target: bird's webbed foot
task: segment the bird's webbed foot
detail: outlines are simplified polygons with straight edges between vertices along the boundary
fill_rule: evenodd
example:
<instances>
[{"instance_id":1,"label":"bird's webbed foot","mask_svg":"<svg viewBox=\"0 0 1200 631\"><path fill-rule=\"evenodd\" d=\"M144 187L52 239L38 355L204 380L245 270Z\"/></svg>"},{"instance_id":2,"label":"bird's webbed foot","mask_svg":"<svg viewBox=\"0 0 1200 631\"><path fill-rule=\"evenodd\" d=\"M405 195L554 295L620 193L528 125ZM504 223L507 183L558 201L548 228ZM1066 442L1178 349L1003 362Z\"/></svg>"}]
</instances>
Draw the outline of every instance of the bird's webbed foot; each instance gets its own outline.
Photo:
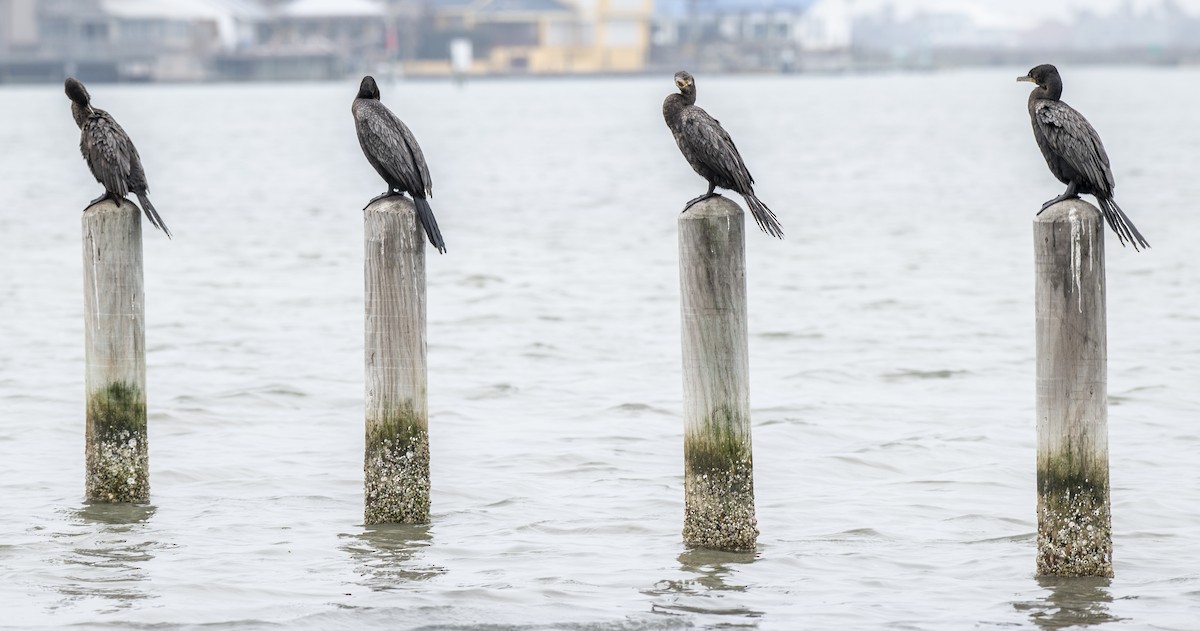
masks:
<instances>
[{"instance_id":1,"label":"bird's webbed foot","mask_svg":"<svg viewBox=\"0 0 1200 631\"><path fill-rule=\"evenodd\" d=\"M710 191L689 201L681 213L685 212L697 203L714 197L719 196L719 194L714 192L711 189Z\"/></svg>"},{"instance_id":2,"label":"bird's webbed foot","mask_svg":"<svg viewBox=\"0 0 1200 631\"><path fill-rule=\"evenodd\" d=\"M112 199L119 204L121 200L118 200L106 190L102 195L94 199L89 202L85 209L95 205L107 199Z\"/></svg>"},{"instance_id":3,"label":"bird's webbed foot","mask_svg":"<svg viewBox=\"0 0 1200 631\"><path fill-rule=\"evenodd\" d=\"M390 197L404 194L389 188L389 190L371 199L365 207L364 205L364 210L377 201Z\"/></svg>"},{"instance_id":4,"label":"bird's webbed foot","mask_svg":"<svg viewBox=\"0 0 1200 631\"><path fill-rule=\"evenodd\" d=\"M1061 195L1044 203L1037 214L1039 215L1051 206L1065 200L1079 197L1076 184L1073 181Z\"/></svg>"}]
</instances>

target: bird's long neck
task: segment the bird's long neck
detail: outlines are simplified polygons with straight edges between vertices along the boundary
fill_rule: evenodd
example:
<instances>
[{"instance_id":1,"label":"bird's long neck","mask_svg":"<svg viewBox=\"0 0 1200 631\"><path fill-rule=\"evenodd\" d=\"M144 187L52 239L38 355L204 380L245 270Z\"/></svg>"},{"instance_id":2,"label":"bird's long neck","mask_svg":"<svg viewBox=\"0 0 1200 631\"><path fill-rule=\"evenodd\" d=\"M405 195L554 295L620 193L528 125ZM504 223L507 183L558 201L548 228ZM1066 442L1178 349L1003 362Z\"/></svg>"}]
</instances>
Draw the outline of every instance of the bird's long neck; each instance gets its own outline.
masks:
<instances>
[{"instance_id":1,"label":"bird's long neck","mask_svg":"<svg viewBox=\"0 0 1200 631\"><path fill-rule=\"evenodd\" d=\"M664 118L670 127L674 130L680 123L683 111L687 108L694 105L696 101L696 95L694 86L690 86L682 89L679 93L674 93L667 96L663 105L663 112Z\"/></svg>"},{"instance_id":2,"label":"bird's long neck","mask_svg":"<svg viewBox=\"0 0 1200 631\"><path fill-rule=\"evenodd\" d=\"M694 103L694 97L690 102L682 95L678 93L667 95L663 105L663 111L664 117L669 124L673 124L679 117L685 108Z\"/></svg>"},{"instance_id":3,"label":"bird's long neck","mask_svg":"<svg viewBox=\"0 0 1200 631\"><path fill-rule=\"evenodd\" d=\"M1039 99L1060 100L1063 88L1061 78L1056 75L1047 78L1045 86L1039 85L1033 92Z\"/></svg>"},{"instance_id":4,"label":"bird's long neck","mask_svg":"<svg viewBox=\"0 0 1200 631\"><path fill-rule=\"evenodd\" d=\"M694 85L690 85L681 89L680 93L679 93L686 105L694 105L696 102L696 90Z\"/></svg>"},{"instance_id":5,"label":"bird's long neck","mask_svg":"<svg viewBox=\"0 0 1200 631\"><path fill-rule=\"evenodd\" d=\"M72 115L78 127L82 128L84 123L89 118L89 108L78 104L79 103L72 102Z\"/></svg>"}]
</instances>

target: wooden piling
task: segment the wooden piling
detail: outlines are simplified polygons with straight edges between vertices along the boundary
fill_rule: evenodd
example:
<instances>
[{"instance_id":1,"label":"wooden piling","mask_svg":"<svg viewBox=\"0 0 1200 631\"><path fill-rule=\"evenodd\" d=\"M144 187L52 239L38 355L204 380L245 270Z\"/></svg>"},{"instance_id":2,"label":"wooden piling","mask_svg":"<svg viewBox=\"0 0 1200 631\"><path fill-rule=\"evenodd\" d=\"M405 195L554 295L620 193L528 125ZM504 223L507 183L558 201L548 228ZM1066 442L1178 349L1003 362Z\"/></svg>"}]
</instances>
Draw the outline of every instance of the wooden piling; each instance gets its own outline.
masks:
<instances>
[{"instance_id":1,"label":"wooden piling","mask_svg":"<svg viewBox=\"0 0 1200 631\"><path fill-rule=\"evenodd\" d=\"M737 204L719 195L693 205L678 218L679 234L682 328L685 483L684 543L689 546L734 551L754 549L758 532L755 516L749 399L744 240L744 213Z\"/></svg>"},{"instance_id":2,"label":"wooden piling","mask_svg":"<svg viewBox=\"0 0 1200 631\"><path fill-rule=\"evenodd\" d=\"M411 199L395 196L373 202L365 211L365 373L366 391L365 524L429 522L430 499L426 345L425 237Z\"/></svg>"},{"instance_id":3,"label":"wooden piling","mask_svg":"<svg viewBox=\"0 0 1200 631\"><path fill-rule=\"evenodd\" d=\"M82 223L84 278L84 311L86 415L86 498L88 502L117 503L145 503L149 501L149 487L145 382L146 378L141 211L129 201L116 202L104 200L84 210Z\"/></svg>"},{"instance_id":4,"label":"wooden piling","mask_svg":"<svg viewBox=\"0 0 1200 631\"><path fill-rule=\"evenodd\" d=\"M1038 575L1113 577L1107 434L1107 368L1104 227L1099 210L1082 200L1072 199L1053 205L1034 220L1036 283L1038 545L1037 568Z\"/></svg>"}]
</instances>

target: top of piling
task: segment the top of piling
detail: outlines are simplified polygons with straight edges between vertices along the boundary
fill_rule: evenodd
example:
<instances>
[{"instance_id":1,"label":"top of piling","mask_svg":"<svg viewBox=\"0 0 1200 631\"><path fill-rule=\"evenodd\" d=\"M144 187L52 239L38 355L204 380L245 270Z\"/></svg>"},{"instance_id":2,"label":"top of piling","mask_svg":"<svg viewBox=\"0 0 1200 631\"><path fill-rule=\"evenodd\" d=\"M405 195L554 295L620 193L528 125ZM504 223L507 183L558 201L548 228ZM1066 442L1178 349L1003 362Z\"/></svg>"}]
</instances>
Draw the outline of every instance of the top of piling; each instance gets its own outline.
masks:
<instances>
[{"instance_id":1,"label":"top of piling","mask_svg":"<svg viewBox=\"0 0 1200 631\"><path fill-rule=\"evenodd\" d=\"M127 199L122 199L119 204L111 198L107 197L90 205L84 209L84 214L98 214L122 210L127 211L132 210L140 215L140 211L132 202Z\"/></svg>"},{"instance_id":2,"label":"top of piling","mask_svg":"<svg viewBox=\"0 0 1200 631\"><path fill-rule=\"evenodd\" d=\"M374 201L367 206L364 211L405 213L411 213L415 212L415 206L412 200L408 196L402 195L393 195L393 196L382 198Z\"/></svg>"},{"instance_id":3,"label":"top of piling","mask_svg":"<svg viewBox=\"0 0 1200 631\"><path fill-rule=\"evenodd\" d=\"M1099 209L1081 198L1074 198L1058 202L1048 207L1034 218L1035 222L1051 223L1070 219L1073 213L1090 213L1097 221L1101 217Z\"/></svg>"},{"instance_id":4,"label":"top of piling","mask_svg":"<svg viewBox=\"0 0 1200 631\"><path fill-rule=\"evenodd\" d=\"M744 212L737 203L730 199L720 195L714 196L696 203L682 213L683 218L702 218L732 216L740 215Z\"/></svg>"}]
</instances>

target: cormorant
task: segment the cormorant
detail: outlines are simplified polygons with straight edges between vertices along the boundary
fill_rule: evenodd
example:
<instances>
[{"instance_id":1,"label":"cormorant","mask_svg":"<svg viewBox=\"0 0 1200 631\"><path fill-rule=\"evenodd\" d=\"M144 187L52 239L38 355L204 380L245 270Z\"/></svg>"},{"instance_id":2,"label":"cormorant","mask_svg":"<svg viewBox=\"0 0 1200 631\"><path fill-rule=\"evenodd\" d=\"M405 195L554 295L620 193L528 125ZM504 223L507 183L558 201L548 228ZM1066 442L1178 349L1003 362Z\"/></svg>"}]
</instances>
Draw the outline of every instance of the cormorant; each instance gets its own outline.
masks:
<instances>
[{"instance_id":1,"label":"cormorant","mask_svg":"<svg viewBox=\"0 0 1200 631\"><path fill-rule=\"evenodd\" d=\"M696 105L696 89L694 79L687 71L679 71L673 76L679 92L668 95L663 104L663 116L674 137L681 152L695 171L709 183L708 192L688 202L685 211L696 203L716 195L715 188L719 187L741 193L760 228L769 235L783 238L782 228L773 212L754 195L752 187L754 181L729 135L713 117Z\"/></svg>"},{"instance_id":2,"label":"cormorant","mask_svg":"<svg viewBox=\"0 0 1200 631\"><path fill-rule=\"evenodd\" d=\"M91 202L89 206L109 198L120 204L129 192L133 192L137 197L146 216L152 225L161 230L170 238L171 234L147 196L148 188L144 170L137 150L127 134L108 112L91 106L89 93L81 82L72 77L65 80L65 91L72 103L73 118L81 131L80 148L83 156L96 180L104 186L105 193Z\"/></svg>"},{"instance_id":3,"label":"cormorant","mask_svg":"<svg viewBox=\"0 0 1200 631\"><path fill-rule=\"evenodd\" d=\"M431 244L442 253L446 252L445 244L427 198L432 195L431 177L422 152L413 134L403 122L381 103L379 89L373 77L368 75L362 79L359 91L351 106L360 145L366 158L388 185L387 191L371 200L368 205L380 199L408 192L412 195L419 219Z\"/></svg>"},{"instance_id":4,"label":"cormorant","mask_svg":"<svg viewBox=\"0 0 1200 631\"><path fill-rule=\"evenodd\" d=\"M1037 84L1028 98L1028 109L1036 141L1053 175L1068 186L1063 194L1043 204L1040 213L1057 202L1087 194L1095 196L1110 227L1117 235L1122 246L1128 239L1135 249L1150 246L1113 199L1115 183L1109 160L1098 133L1081 114L1061 100L1062 82L1058 71L1054 65L1045 64L1032 68L1028 74L1016 79Z\"/></svg>"}]
</instances>

